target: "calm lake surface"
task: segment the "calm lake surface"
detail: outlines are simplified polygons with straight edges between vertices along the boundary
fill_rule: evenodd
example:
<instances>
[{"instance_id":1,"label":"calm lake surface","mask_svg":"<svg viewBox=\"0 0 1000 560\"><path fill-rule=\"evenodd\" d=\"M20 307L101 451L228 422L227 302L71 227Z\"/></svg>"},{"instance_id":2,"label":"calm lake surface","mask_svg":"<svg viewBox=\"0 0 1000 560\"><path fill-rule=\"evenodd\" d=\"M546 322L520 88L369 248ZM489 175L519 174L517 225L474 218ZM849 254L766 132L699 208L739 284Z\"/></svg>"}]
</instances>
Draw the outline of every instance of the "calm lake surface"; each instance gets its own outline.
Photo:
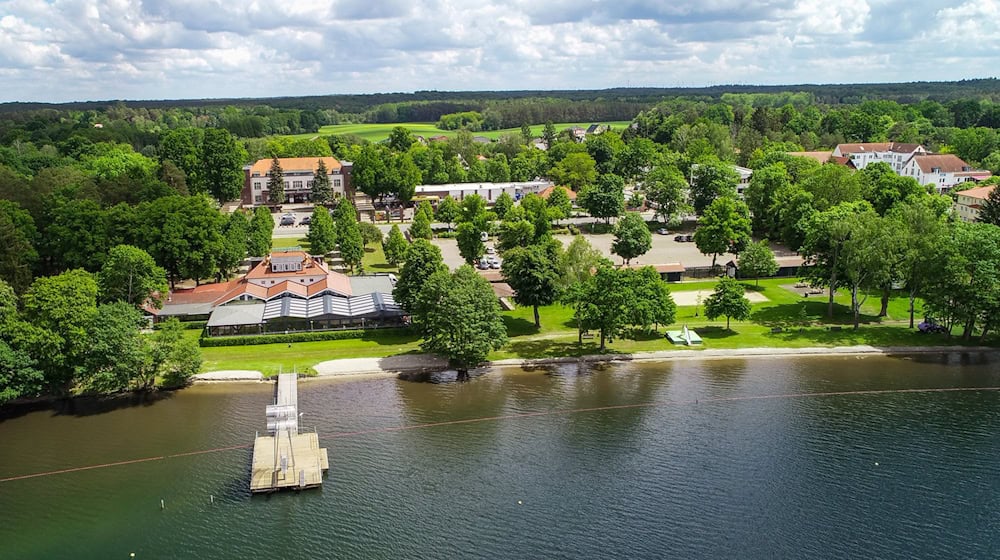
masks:
<instances>
[{"instance_id":1,"label":"calm lake surface","mask_svg":"<svg viewBox=\"0 0 1000 560\"><path fill-rule=\"evenodd\" d=\"M895 558L1000 558L1000 394L996 391L908 392L745 398L810 393L1000 387L1000 364L996 356L952 354L943 356L798 358L692 361L495 371L467 383L431 384L387 379L306 381L298 387L304 426L316 426L332 465L323 489L253 497L247 492L250 447L0 482L0 558L168 558ZM251 444L255 431L264 429L264 407L273 395L271 384L197 386L144 405L105 409L80 404L75 410L33 412L0 421L0 478L78 467ZM506 418L386 431L390 428L486 417ZM579 411L516 417L526 412Z\"/></svg>"}]
</instances>

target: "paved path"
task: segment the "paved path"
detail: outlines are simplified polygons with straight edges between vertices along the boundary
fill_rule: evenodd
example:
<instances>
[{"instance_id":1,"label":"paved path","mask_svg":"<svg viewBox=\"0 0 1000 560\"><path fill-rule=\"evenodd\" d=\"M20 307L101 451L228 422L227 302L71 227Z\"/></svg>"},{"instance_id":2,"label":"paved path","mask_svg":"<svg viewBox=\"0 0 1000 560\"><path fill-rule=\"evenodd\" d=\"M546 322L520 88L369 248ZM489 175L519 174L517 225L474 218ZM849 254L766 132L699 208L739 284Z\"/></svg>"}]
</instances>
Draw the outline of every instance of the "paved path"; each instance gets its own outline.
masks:
<instances>
[{"instance_id":1,"label":"paved path","mask_svg":"<svg viewBox=\"0 0 1000 560\"><path fill-rule=\"evenodd\" d=\"M261 381L265 378L262 372L253 370L222 370L218 371L207 372L194 375L192 379L197 382L206 381Z\"/></svg>"}]
</instances>

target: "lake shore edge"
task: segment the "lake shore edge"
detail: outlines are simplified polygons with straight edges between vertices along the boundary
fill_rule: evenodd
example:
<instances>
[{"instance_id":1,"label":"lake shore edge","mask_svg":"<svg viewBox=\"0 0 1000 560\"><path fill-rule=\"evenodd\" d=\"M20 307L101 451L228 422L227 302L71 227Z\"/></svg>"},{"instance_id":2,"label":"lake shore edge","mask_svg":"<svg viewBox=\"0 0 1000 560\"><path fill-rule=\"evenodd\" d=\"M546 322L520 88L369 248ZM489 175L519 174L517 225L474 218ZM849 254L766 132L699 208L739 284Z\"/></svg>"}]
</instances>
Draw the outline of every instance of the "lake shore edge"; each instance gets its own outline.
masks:
<instances>
[{"instance_id":1,"label":"lake shore edge","mask_svg":"<svg viewBox=\"0 0 1000 560\"><path fill-rule=\"evenodd\" d=\"M574 357L519 358L490 361L476 369L485 369L497 367L527 367L579 363L607 363L744 358L778 358L796 356L874 355L969 353L1000 353L1000 348L985 346L891 346L853 345L851 346L791 348L760 347L754 348L687 350L668 350L622 354L597 354ZM410 354L381 358L351 358L325 361L313 366L317 374L303 378L339 378L395 376L401 374L439 371L448 369L447 361L437 356L426 354ZM193 383L246 382L261 382L275 379L255 370L223 370L200 373L192 377Z\"/></svg>"}]
</instances>

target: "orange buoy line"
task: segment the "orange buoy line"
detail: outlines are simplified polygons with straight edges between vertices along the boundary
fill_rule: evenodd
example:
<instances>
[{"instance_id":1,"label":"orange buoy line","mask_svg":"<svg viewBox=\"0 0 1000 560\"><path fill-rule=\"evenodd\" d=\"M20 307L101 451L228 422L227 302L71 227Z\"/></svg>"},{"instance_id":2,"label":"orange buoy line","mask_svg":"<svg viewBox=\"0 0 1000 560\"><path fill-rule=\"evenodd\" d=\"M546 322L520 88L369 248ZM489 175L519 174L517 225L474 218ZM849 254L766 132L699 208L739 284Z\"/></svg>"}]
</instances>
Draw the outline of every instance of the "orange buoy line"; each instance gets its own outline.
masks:
<instances>
[{"instance_id":1,"label":"orange buoy line","mask_svg":"<svg viewBox=\"0 0 1000 560\"><path fill-rule=\"evenodd\" d=\"M529 412L398 426L394 426L347 432L339 432L322 435L329 438L342 438L447 426L581 413L653 407L747 401L849 396L872 396L914 393L932 393L1000 391L1000 387L957 387L955 388L926 388L795 393L722 397L713 397L682 401L654 401L639 403L568 409ZM229 446L91 465L0 478L0 483L120 466L250 448L253 444Z\"/></svg>"}]
</instances>

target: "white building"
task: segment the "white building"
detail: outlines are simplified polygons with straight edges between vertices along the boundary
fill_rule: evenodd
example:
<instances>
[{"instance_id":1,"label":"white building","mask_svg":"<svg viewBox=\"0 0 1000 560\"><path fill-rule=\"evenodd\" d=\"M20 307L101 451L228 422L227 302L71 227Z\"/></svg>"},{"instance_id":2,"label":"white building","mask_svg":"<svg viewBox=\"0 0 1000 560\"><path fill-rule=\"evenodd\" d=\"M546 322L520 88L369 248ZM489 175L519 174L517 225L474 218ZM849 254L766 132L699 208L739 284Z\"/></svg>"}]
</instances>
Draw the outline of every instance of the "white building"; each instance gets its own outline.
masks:
<instances>
[{"instance_id":1,"label":"white building","mask_svg":"<svg viewBox=\"0 0 1000 560\"><path fill-rule=\"evenodd\" d=\"M967 222L974 222L978 220L980 210L985 203L990 194L997 185L987 185L989 186L978 187L956 193L957 197L953 207L956 215L960 219Z\"/></svg>"},{"instance_id":2,"label":"white building","mask_svg":"<svg viewBox=\"0 0 1000 560\"><path fill-rule=\"evenodd\" d=\"M308 202L312 185L312 181L321 159L325 164L334 196L345 194L348 185L350 169L349 161L343 163L332 157L301 157L299 158L277 158L283 174L285 198L288 203ZM245 183L242 198L244 205L259 205L268 203L268 184L270 177L271 159L261 159L253 164L244 167Z\"/></svg>"},{"instance_id":3,"label":"white building","mask_svg":"<svg viewBox=\"0 0 1000 560\"><path fill-rule=\"evenodd\" d=\"M903 175L902 171L906 163L915 155L926 154L927 150L923 146L916 144L889 142L865 143L840 144L833 150L832 157L846 157L850 159L856 169L861 170L871 163L882 162L889 164L896 174Z\"/></svg>"},{"instance_id":4,"label":"white building","mask_svg":"<svg viewBox=\"0 0 1000 560\"><path fill-rule=\"evenodd\" d=\"M446 196L450 196L456 200L461 200L472 194L478 194L489 203L494 202L499 195L505 192L516 200L528 194L537 194L554 184L550 181L531 181L527 182L491 183L466 183L431 185L417 185L413 201L442 199Z\"/></svg>"},{"instance_id":5,"label":"white building","mask_svg":"<svg viewBox=\"0 0 1000 560\"><path fill-rule=\"evenodd\" d=\"M946 192L956 185L963 182L983 180L992 176L989 171L975 169L954 154L936 154L932 155L915 155L908 160L899 174L903 176L914 177L920 185L933 185L940 194Z\"/></svg>"}]
</instances>

